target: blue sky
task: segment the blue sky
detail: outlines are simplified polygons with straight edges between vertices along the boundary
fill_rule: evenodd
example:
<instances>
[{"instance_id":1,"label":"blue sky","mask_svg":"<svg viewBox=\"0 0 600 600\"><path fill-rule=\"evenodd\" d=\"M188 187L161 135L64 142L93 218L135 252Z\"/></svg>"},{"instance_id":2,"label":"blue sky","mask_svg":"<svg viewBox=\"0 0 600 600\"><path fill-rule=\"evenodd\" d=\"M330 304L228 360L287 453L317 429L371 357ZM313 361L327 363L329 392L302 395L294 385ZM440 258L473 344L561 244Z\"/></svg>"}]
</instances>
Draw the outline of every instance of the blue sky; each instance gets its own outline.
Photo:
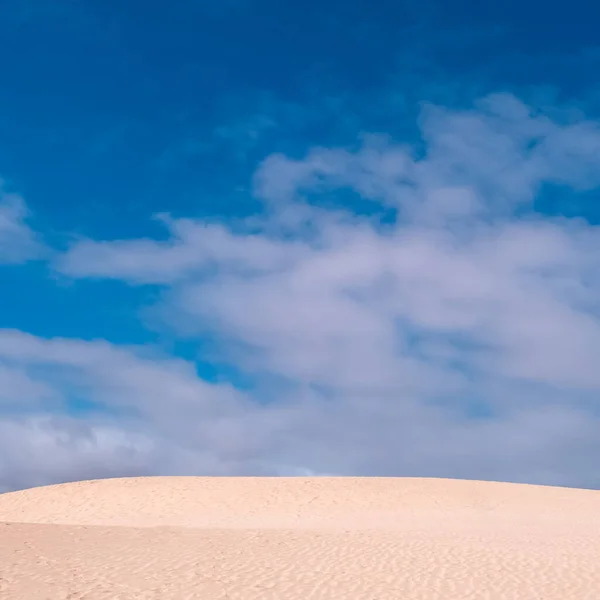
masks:
<instances>
[{"instance_id":1,"label":"blue sky","mask_svg":"<svg viewBox=\"0 0 600 600\"><path fill-rule=\"evenodd\" d=\"M450 476L598 487L598 376L594 358L600 351L600 270L594 258L600 246L598 195L600 160L599 9L592 3L522 2L306 2L294 4L262 0L151 2L101 0L6 0L0 8L0 179L0 452L0 490L96 476L131 474L349 474Z\"/></svg>"}]
</instances>

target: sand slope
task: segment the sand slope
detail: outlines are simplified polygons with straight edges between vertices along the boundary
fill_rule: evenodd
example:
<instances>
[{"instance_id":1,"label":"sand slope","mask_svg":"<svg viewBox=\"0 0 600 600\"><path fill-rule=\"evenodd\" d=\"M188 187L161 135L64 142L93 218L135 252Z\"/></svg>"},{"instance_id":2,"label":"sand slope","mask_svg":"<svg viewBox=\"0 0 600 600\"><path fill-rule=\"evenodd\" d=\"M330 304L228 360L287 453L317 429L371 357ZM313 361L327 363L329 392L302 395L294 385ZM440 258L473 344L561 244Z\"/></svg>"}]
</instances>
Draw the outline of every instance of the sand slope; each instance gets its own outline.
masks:
<instances>
[{"instance_id":1,"label":"sand slope","mask_svg":"<svg viewBox=\"0 0 600 600\"><path fill-rule=\"evenodd\" d=\"M0 599L207 599L324 600L477 599L600 600L600 491L454 480L383 478L222 478L165 477L87 481L0 495Z\"/></svg>"}]
</instances>

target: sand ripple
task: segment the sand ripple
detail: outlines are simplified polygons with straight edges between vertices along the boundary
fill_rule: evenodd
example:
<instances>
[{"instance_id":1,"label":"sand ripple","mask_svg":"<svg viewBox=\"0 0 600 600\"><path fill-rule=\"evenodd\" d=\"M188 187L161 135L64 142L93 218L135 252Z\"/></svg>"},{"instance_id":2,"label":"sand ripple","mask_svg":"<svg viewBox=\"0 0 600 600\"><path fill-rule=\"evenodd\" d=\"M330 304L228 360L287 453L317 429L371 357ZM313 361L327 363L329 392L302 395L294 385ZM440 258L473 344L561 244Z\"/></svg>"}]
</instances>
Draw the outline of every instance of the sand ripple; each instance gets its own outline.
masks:
<instances>
[{"instance_id":1,"label":"sand ripple","mask_svg":"<svg viewBox=\"0 0 600 600\"><path fill-rule=\"evenodd\" d=\"M78 483L0 495L0 570L0 598L47 600L105 599L324 600L485 600L598 600L600 596L600 492L555 488L441 480L379 479L241 479L151 478Z\"/></svg>"}]
</instances>

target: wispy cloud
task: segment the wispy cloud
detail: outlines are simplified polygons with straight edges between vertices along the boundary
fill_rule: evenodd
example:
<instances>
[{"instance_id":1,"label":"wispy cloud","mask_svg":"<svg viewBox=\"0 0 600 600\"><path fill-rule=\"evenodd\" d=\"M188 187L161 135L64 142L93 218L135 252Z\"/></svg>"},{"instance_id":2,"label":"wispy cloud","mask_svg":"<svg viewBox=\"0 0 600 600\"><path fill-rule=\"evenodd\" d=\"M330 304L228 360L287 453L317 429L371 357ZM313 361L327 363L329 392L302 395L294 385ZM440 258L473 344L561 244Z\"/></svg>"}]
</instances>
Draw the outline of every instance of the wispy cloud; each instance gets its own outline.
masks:
<instances>
[{"instance_id":1,"label":"wispy cloud","mask_svg":"<svg viewBox=\"0 0 600 600\"><path fill-rule=\"evenodd\" d=\"M29 211L22 197L17 194L8 192L2 180L0 178L0 264L17 264L42 257L45 253L44 246L36 233L28 223Z\"/></svg>"},{"instance_id":2,"label":"wispy cloud","mask_svg":"<svg viewBox=\"0 0 600 600\"><path fill-rule=\"evenodd\" d=\"M401 144L381 136L366 136L361 148L315 148L301 159L278 155L265 159L255 176L255 194L265 202L265 214L228 226L194 220L162 217L172 233L170 240L79 241L54 266L68 276L119 278L133 285L160 284L165 290L155 313L179 335L191 339L209 333L224 357L255 379L255 391L232 411L235 436L252 439L254 458L245 464L251 469L347 473L445 475L598 486L600 479L592 458L600 448L596 433L600 420L596 397L600 386L596 358L600 352L600 268L595 258L600 248L600 231L585 221L553 218L532 212L532 204L548 185L581 192L600 185L600 132L598 123L553 111L552 115L535 110L506 93L483 98L473 109L457 111L427 105L421 114L421 145ZM356 212L349 203L334 200L346 191L398 212L394 223ZM223 449L209 446L217 457Z\"/></svg>"},{"instance_id":3,"label":"wispy cloud","mask_svg":"<svg viewBox=\"0 0 600 600\"><path fill-rule=\"evenodd\" d=\"M98 341L41 338L17 331L0 330L0 408L2 412L0 444L3 460L0 464L0 490L76 478L139 473L204 472L213 473L234 472L252 468L253 439L252 424L256 419L255 409L242 394L226 384L210 384L200 379L191 363L162 356L148 348L125 348Z\"/></svg>"}]
</instances>

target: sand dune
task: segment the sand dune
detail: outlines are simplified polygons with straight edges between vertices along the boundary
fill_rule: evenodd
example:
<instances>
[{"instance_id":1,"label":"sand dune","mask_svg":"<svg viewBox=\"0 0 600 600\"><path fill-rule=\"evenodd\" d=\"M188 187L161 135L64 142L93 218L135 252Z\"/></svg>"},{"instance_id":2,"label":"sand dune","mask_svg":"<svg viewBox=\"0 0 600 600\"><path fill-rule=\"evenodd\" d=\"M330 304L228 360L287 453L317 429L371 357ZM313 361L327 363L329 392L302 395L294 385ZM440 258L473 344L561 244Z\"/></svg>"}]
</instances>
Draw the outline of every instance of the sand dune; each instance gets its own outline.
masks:
<instances>
[{"instance_id":1,"label":"sand dune","mask_svg":"<svg viewBox=\"0 0 600 600\"><path fill-rule=\"evenodd\" d=\"M90 481L39 488L0 495L0 599L101 600L105 599L354 600L600 599L600 491L457 480L384 478L225 478L161 477Z\"/></svg>"}]
</instances>

